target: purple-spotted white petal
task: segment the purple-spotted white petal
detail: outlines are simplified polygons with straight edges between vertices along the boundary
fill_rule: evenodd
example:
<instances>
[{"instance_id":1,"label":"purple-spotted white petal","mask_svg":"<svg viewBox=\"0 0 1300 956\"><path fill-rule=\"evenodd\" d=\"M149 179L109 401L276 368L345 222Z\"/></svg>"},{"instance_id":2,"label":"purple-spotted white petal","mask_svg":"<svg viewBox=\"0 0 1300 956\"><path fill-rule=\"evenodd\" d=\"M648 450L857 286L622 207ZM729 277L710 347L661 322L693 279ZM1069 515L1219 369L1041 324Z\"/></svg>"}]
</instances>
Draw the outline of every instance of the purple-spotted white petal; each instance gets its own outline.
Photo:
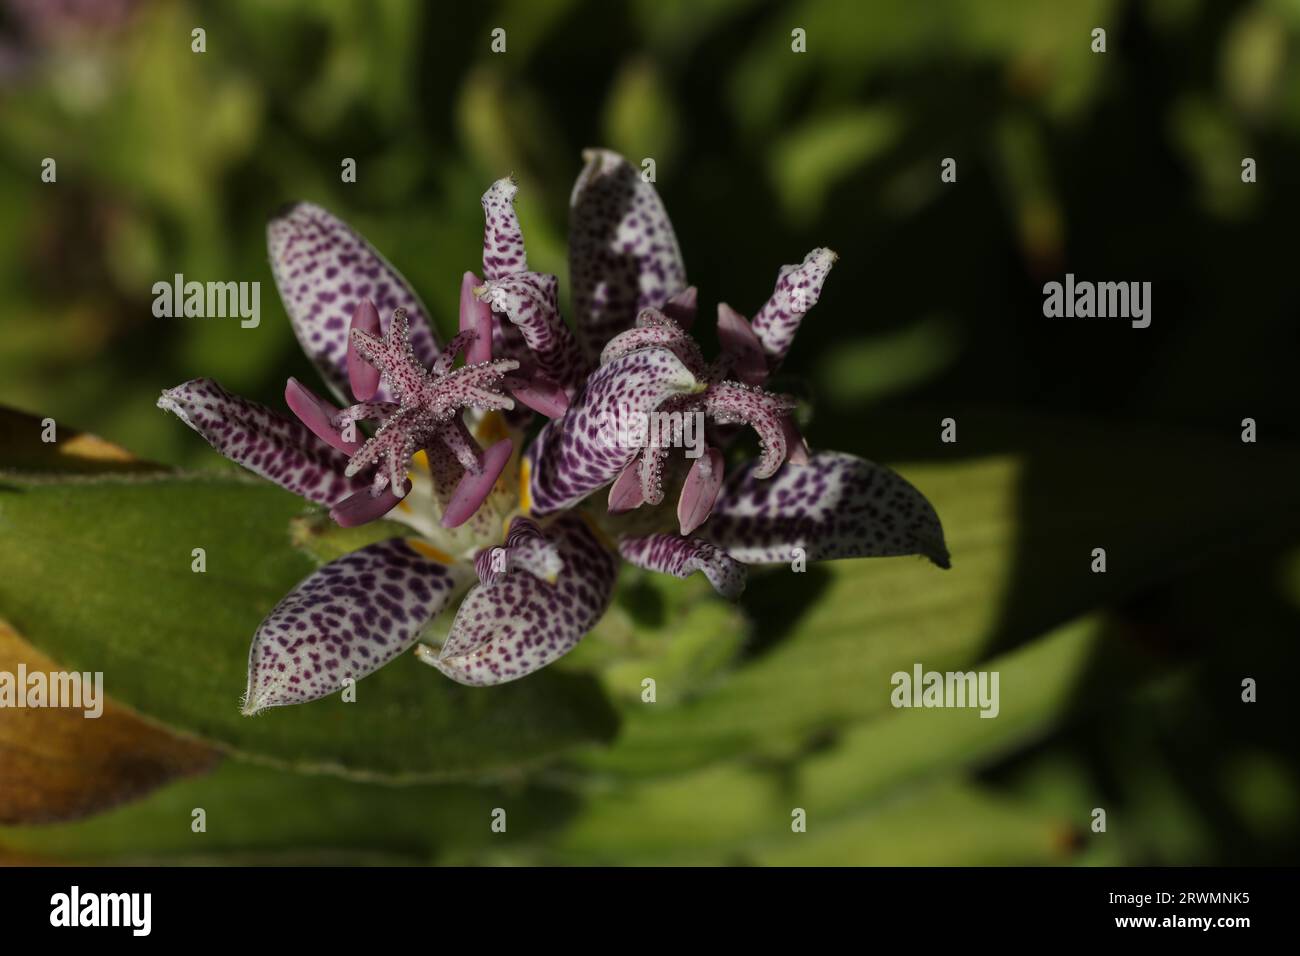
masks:
<instances>
[{"instance_id":1,"label":"purple-spotted white petal","mask_svg":"<svg viewBox=\"0 0 1300 956\"><path fill-rule=\"evenodd\" d=\"M698 391L702 386L672 351L662 348L646 348L631 353L602 366L587 379L563 417L547 423L529 449L531 468L530 492L534 514L545 514L571 506L616 478L637 453L637 447L627 445L619 424L651 412L671 396Z\"/></svg>"},{"instance_id":2,"label":"purple-spotted white petal","mask_svg":"<svg viewBox=\"0 0 1300 956\"><path fill-rule=\"evenodd\" d=\"M219 453L252 471L311 501L328 506L367 486L366 480L345 477L348 455L317 438L305 425L259 404L234 395L211 379L196 379L162 392L157 406L171 412L202 436Z\"/></svg>"},{"instance_id":3,"label":"purple-spotted white petal","mask_svg":"<svg viewBox=\"0 0 1300 956\"><path fill-rule=\"evenodd\" d=\"M751 327L768 355L770 366L774 368L783 360L792 343L803 317L817 302L825 279L837 257L833 250L818 248L808 253L802 263L782 266L773 294L754 317Z\"/></svg>"},{"instance_id":4,"label":"purple-spotted white petal","mask_svg":"<svg viewBox=\"0 0 1300 956\"><path fill-rule=\"evenodd\" d=\"M519 272L488 280L476 293L499 316L503 316L517 328L530 352L533 367L544 376L569 388L575 387L586 370L586 363L572 334L561 318L558 306L558 279L553 275L528 272Z\"/></svg>"},{"instance_id":5,"label":"purple-spotted white petal","mask_svg":"<svg viewBox=\"0 0 1300 956\"><path fill-rule=\"evenodd\" d=\"M267 241L274 278L300 344L336 397L347 403L349 330L357 305L369 298L385 326L396 309L404 309L409 317L411 346L417 358L427 366L437 357L438 345L429 321L429 313L403 277L367 241L340 219L312 203L300 202L283 209L268 223ZM382 386L376 397L380 400L392 400Z\"/></svg>"},{"instance_id":6,"label":"purple-spotted white petal","mask_svg":"<svg viewBox=\"0 0 1300 956\"><path fill-rule=\"evenodd\" d=\"M746 572L744 566L725 551L697 538L665 533L635 537L625 537L619 541L619 550L624 559L639 567L684 578L697 571L703 572L718 593L729 599L736 599L745 588Z\"/></svg>"},{"instance_id":7,"label":"purple-spotted white petal","mask_svg":"<svg viewBox=\"0 0 1300 956\"><path fill-rule=\"evenodd\" d=\"M578 515L561 515L543 529L564 563L553 584L521 569L490 584L480 584L472 588L460 606L447 641L438 653L422 652L420 658L459 683L471 685L496 685L524 677L567 653L596 624L609 605L617 570L617 559Z\"/></svg>"},{"instance_id":8,"label":"purple-spotted white petal","mask_svg":"<svg viewBox=\"0 0 1300 956\"><path fill-rule=\"evenodd\" d=\"M489 279L497 279L513 273L527 271L525 244L514 206L514 199L517 193L517 184L513 177L498 179L481 197L485 218L483 253L484 276Z\"/></svg>"},{"instance_id":9,"label":"purple-spotted white petal","mask_svg":"<svg viewBox=\"0 0 1300 956\"><path fill-rule=\"evenodd\" d=\"M697 344L678 322L657 309L647 308L638 315L635 326L618 334L607 343L601 354L599 363L603 365L643 348L661 347L670 349L698 378L706 375L706 364Z\"/></svg>"},{"instance_id":10,"label":"purple-spotted white petal","mask_svg":"<svg viewBox=\"0 0 1300 956\"><path fill-rule=\"evenodd\" d=\"M786 464L772 479L760 479L753 463L729 476L713 507L711 517L696 533L724 550L744 563L789 563L801 555L809 561L848 558L921 554L945 569L950 563L941 525L932 504L913 486L891 469L844 453L822 452L811 456L807 465Z\"/></svg>"},{"instance_id":11,"label":"purple-spotted white petal","mask_svg":"<svg viewBox=\"0 0 1300 956\"><path fill-rule=\"evenodd\" d=\"M721 382L710 386L705 396L705 412L713 420L721 424L746 424L753 428L759 437L761 449L760 458L755 467L755 477L767 478L776 472L786 457L786 422L794 406L793 400L755 387L732 382Z\"/></svg>"},{"instance_id":12,"label":"purple-spotted white petal","mask_svg":"<svg viewBox=\"0 0 1300 956\"><path fill-rule=\"evenodd\" d=\"M481 583L495 584L514 571L524 571L546 582L554 583L563 568L563 559L558 550L549 540L538 523L524 516L517 516L512 520L505 545L482 550L475 558L475 568Z\"/></svg>"},{"instance_id":13,"label":"purple-spotted white petal","mask_svg":"<svg viewBox=\"0 0 1300 956\"><path fill-rule=\"evenodd\" d=\"M319 699L340 690L346 680L360 680L411 646L425 625L445 605L453 590L453 576L442 566L425 559L400 539L390 539L353 552L316 570L282 599L258 628L250 650L248 684L242 711L249 716L267 708Z\"/></svg>"},{"instance_id":14,"label":"purple-spotted white petal","mask_svg":"<svg viewBox=\"0 0 1300 956\"><path fill-rule=\"evenodd\" d=\"M641 308L665 306L669 299L686 290L685 270L674 230L654 186L643 178L640 170L616 153L601 148L584 151L585 167L576 181L571 197L569 256L575 326L587 355L594 359L614 335L630 327Z\"/></svg>"}]
</instances>

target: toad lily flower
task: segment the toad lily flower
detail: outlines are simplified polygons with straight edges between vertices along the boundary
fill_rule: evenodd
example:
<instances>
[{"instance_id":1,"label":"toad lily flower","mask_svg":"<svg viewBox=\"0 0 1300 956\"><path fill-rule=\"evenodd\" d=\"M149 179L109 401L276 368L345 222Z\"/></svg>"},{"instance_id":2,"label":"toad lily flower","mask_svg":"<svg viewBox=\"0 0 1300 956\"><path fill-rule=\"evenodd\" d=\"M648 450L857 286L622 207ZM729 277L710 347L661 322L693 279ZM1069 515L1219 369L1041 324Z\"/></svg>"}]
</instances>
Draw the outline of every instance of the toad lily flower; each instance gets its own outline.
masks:
<instances>
[{"instance_id":1,"label":"toad lily flower","mask_svg":"<svg viewBox=\"0 0 1300 956\"><path fill-rule=\"evenodd\" d=\"M708 364L687 332L695 317L698 298L686 279L673 229L654 190L625 159L609 151L591 151L573 196L571 253L578 327L590 354L599 349L599 366L576 391L564 415L549 421L527 451L533 516L571 510L608 485L606 528L618 537L618 552L633 565L682 577L701 570L723 596L736 597L744 587L746 564L922 553L942 568L950 565L939 519L923 495L890 469L838 452L811 454L791 419L793 401L761 387L786 357L802 319L816 302L836 256L828 249L813 249L800 264L782 267L772 294L751 322L724 303L717 308L721 358ZM661 433L638 448L614 437L611 422L630 416L648 420L696 415L712 424L710 444L684 474L676 510L677 534L654 508L664 500L664 469L671 453ZM723 450L734 438L736 424L750 425L760 438L761 456L725 479ZM647 506L650 513L631 522L608 518Z\"/></svg>"},{"instance_id":2,"label":"toad lily flower","mask_svg":"<svg viewBox=\"0 0 1300 956\"><path fill-rule=\"evenodd\" d=\"M416 657L463 685L491 685L522 678L566 653L598 622L612 599L620 555L634 565L683 577L700 570L728 598L741 593L746 564L921 553L945 568L949 563L938 518L921 493L889 469L840 453L810 453L791 418L792 400L763 388L820 292L835 255L821 248L779 274L775 292L750 322L724 304L717 309L722 356L707 363L688 333L698 308L671 225L656 192L622 156L592 150L571 196L570 259L574 312L573 329L560 317L557 277L530 271L514 205L517 183L499 179L484 195L483 279L466 271L460 286L460 333L440 351L424 309L402 277L361 237L321 208L299 203L273 219L268 231L273 271L297 337L342 407L289 380L285 398L297 421L233 395L206 379L165 391L160 401L231 459L320 505L345 526L387 517L412 529L320 567L281 601L253 635L245 712L324 697L417 644ZM617 411L697 417L710 422L709 443L683 478L674 520L662 513L672 442L659 439L637 448L610 439L608 424ZM760 458L726 475L724 459L742 423L759 435ZM521 455L530 410L550 419ZM357 422L379 422L368 439L356 435Z\"/></svg>"},{"instance_id":3,"label":"toad lily flower","mask_svg":"<svg viewBox=\"0 0 1300 956\"><path fill-rule=\"evenodd\" d=\"M540 525L520 510L520 436L501 417L515 405L497 386L519 368L517 360L491 358L491 311L472 294L483 282L468 272L461 281L461 333L440 351L423 305L400 274L349 226L319 207L300 202L275 216L267 231L274 276L299 341L343 409L290 378L284 396L296 419L232 394L214 381L201 378L164 391L157 404L177 415L222 454L329 511L340 525L357 525L383 516L410 529L326 564L294 588L270 613L253 637L244 713L321 698L368 674L411 647L442 612L452 617L440 653L424 647L421 658L461 683L483 683L468 671L468 654L503 649L520 677L568 650L602 615L612 592L616 560L587 523L576 515L555 515ZM371 437L358 434L358 422L379 421ZM462 352L468 364L453 367ZM511 380L526 391L527 379Z\"/></svg>"}]
</instances>

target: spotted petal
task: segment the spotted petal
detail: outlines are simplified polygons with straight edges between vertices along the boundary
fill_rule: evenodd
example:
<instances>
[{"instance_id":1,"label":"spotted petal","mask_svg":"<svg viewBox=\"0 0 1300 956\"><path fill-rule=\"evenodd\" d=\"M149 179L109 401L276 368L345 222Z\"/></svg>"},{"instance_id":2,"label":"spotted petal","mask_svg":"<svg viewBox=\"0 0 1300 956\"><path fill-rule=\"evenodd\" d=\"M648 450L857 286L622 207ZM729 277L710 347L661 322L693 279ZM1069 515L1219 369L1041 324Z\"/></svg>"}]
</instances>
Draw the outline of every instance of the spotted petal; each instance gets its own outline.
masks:
<instances>
[{"instance_id":1,"label":"spotted petal","mask_svg":"<svg viewBox=\"0 0 1300 956\"><path fill-rule=\"evenodd\" d=\"M563 566L563 558L536 522L527 517L517 516L512 520L505 545L482 550L475 558L475 568L481 583L496 584L506 575L517 570L525 571L544 581L554 583Z\"/></svg>"},{"instance_id":2,"label":"spotted petal","mask_svg":"<svg viewBox=\"0 0 1300 956\"><path fill-rule=\"evenodd\" d=\"M697 531L698 535L726 550L731 556L746 563L789 563L802 554L808 561L846 558L921 554L943 568L949 567L949 556L938 517L928 500L914 487L891 469L841 452L823 452L811 456L807 465L786 464L773 478L759 479L753 462L729 477L715 502L709 521Z\"/></svg>"},{"instance_id":3,"label":"spotted petal","mask_svg":"<svg viewBox=\"0 0 1300 956\"><path fill-rule=\"evenodd\" d=\"M601 353L600 364L605 364L639 349L651 347L667 348L674 352L695 375L704 376L706 365L697 344L678 322L672 319L659 309L644 309L638 316L634 327L621 332L608 342Z\"/></svg>"},{"instance_id":4,"label":"spotted petal","mask_svg":"<svg viewBox=\"0 0 1300 956\"><path fill-rule=\"evenodd\" d=\"M300 344L338 400L348 405L348 333L353 315L359 303L366 298L373 302L385 330L395 309L405 308L409 319L411 345L417 358L427 365L437 359L438 347L425 307L402 276L368 242L336 216L311 203L299 202L283 209L268 223L268 245L274 278ZM392 399L382 384L374 397L382 402Z\"/></svg>"},{"instance_id":5,"label":"spotted petal","mask_svg":"<svg viewBox=\"0 0 1300 956\"><path fill-rule=\"evenodd\" d=\"M630 327L639 311L645 307L661 307L686 288L685 271L675 232L653 185L643 180L640 170L613 151L596 149L584 151L586 165L575 184L571 199L569 251L575 324L584 349L593 360L613 335Z\"/></svg>"},{"instance_id":6,"label":"spotted petal","mask_svg":"<svg viewBox=\"0 0 1300 956\"><path fill-rule=\"evenodd\" d=\"M454 580L446 568L423 558L401 539L390 539L351 553L320 568L294 588L268 615L256 632L250 652L248 682L243 711L248 716L267 708L311 701L341 690L346 679L360 680L411 646L424 626L450 599Z\"/></svg>"},{"instance_id":7,"label":"spotted petal","mask_svg":"<svg viewBox=\"0 0 1300 956\"><path fill-rule=\"evenodd\" d=\"M630 353L599 368L584 384L563 416L547 423L528 450L531 471L530 490L533 513L544 514L568 507L615 479L640 449L623 441L618 424L649 413L673 395L697 391L702 387L674 353L664 348L647 348Z\"/></svg>"},{"instance_id":8,"label":"spotted petal","mask_svg":"<svg viewBox=\"0 0 1300 956\"><path fill-rule=\"evenodd\" d=\"M684 578L697 571L702 571L718 593L729 599L736 599L744 590L747 574L745 567L723 550L695 537L686 537L669 533L661 533L638 537L625 537L619 541L619 551L624 559L639 567Z\"/></svg>"},{"instance_id":9,"label":"spotted petal","mask_svg":"<svg viewBox=\"0 0 1300 956\"><path fill-rule=\"evenodd\" d=\"M545 528L545 533L564 563L553 584L523 570L508 574L493 583L474 586L461 604L447 641L437 654L423 651L420 658L462 685L495 685L524 677L567 653L597 623L609 604L617 571L617 560L578 515L563 515Z\"/></svg>"},{"instance_id":10,"label":"spotted petal","mask_svg":"<svg viewBox=\"0 0 1300 956\"><path fill-rule=\"evenodd\" d=\"M330 506L352 493L368 486L366 478L345 478L349 455L326 444L301 423L261 405L232 394L211 379L195 379L163 392L157 403L159 407L175 414L221 454L254 472L311 501Z\"/></svg>"},{"instance_id":11,"label":"spotted petal","mask_svg":"<svg viewBox=\"0 0 1300 956\"><path fill-rule=\"evenodd\" d=\"M550 379L567 387L575 386L586 371L586 364L570 331L560 315L557 296L558 280L554 275L529 272L520 272L487 281L477 294L498 315L503 316L518 329L531 354L531 364L536 370Z\"/></svg>"},{"instance_id":12,"label":"spotted petal","mask_svg":"<svg viewBox=\"0 0 1300 956\"><path fill-rule=\"evenodd\" d=\"M481 198L485 219L483 254L484 274L489 279L497 279L512 273L527 271L526 252L522 233L514 207L514 199L517 192L517 184L512 176L495 181Z\"/></svg>"},{"instance_id":13,"label":"spotted petal","mask_svg":"<svg viewBox=\"0 0 1300 956\"><path fill-rule=\"evenodd\" d=\"M752 320L752 330L760 341L772 367L780 364L791 345L803 317L817 302L825 279L836 259L835 253L826 248L817 248L808 253L802 263L795 265L786 265L781 268L773 294Z\"/></svg>"},{"instance_id":14,"label":"spotted petal","mask_svg":"<svg viewBox=\"0 0 1300 956\"><path fill-rule=\"evenodd\" d=\"M706 413L715 421L723 425L742 423L751 425L760 439L761 456L755 468L755 478L768 478L779 468L787 453L785 424L794 403L786 397L733 382L720 382L711 386L705 400Z\"/></svg>"}]
</instances>

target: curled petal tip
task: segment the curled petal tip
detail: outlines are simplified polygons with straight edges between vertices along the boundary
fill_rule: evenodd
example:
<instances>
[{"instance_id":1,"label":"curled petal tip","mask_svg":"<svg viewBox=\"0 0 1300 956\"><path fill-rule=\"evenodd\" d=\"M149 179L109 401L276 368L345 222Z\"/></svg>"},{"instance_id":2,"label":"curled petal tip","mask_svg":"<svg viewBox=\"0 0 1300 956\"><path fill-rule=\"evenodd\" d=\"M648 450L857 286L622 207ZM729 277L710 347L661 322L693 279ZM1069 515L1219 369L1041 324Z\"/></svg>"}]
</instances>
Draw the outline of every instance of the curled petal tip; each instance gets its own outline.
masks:
<instances>
[{"instance_id":1,"label":"curled petal tip","mask_svg":"<svg viewBox=\"0 0 1300 956\"><path fill-rule=\"evenodd\" d=\"M512 576L511 587L478 586L472 589L462 602L447 638L436 658L427 652L421 658L460 684L483 686L501 684L524 677L571 650L608 608L617 571L617 559L578 515L563 515L547 527L546 535L564 566L552 585L529 573Z\"/></svg>"},{"instance_id":2,"label":"curled petal tip","mask_svg":"<svg viewBox=\"0 0 1300 956\"><path fill-rule=\"evenodd\" d=\"M641 537L625 537L619 541L618 549L623 558L636 566L682 578L688 577L696 571L702 572L720 595L730 600L738 598L744 589L747 576L745 566L720 548L700 539L670 534L653 534Z\"/></svg>"}]
</instances>

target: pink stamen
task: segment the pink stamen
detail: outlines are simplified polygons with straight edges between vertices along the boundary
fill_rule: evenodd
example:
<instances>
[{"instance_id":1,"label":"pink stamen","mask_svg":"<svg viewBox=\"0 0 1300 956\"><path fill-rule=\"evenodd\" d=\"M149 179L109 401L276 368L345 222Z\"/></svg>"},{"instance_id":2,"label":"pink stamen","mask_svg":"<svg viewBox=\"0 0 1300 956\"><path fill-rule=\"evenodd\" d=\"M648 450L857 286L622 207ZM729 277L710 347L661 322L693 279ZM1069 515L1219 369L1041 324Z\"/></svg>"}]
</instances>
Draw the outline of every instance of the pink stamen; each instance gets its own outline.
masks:
<instances>
[{"instance_id":1,"label":"pink stamen","mask_svg":"<svg viewBox=\"0 0 1300 956\"><path fill-rule=\"evenodd\" d=\"M724 458L718 449L710 447L691 467L684 482L678 502L677 513L681 534L685 536L690 534L708 519L723 482L724 474Z\"/></svg>"},{"instance_id":2,"label":"pink stamen","mask_svg":"<svg viewBox=\"0 0 1300 956\"><path fill-rule=\"evenodd\" d=\"M369 401L377 393L380 382L380 372L358 354L353 344L354 339L350 331L358 329L376 336L380 336L380 317L372 301L364 298L357 306L352 316L348 340L347 364L350 387L357 401L362 402Z\"/></svg>"},{"instance_id":3,"label":"pink stamen","mask_svg":"<svg viewBox=\"0 0 1300 956\"><path fill-rule=\"evenodd\" d=\"M387 488L378 495L373 497L369 489L362 489L339 502L329 512L334 521L342 527L355 527L377 519L388 513L409 491L409 481L402 495L395 494L392 488Z\"/></svg>"},{"instance_id":4,"label":"pink stamen","mask_svg":"<svg viewBox=\"0 0 1300 956\"><path fill-rule=\"evenodd\" d=\"M514 397L531 410L551 418L561 417L567 410L570 402L569 396L563 388L542 374L536 373L529 378L518 376L508 377L504 383Z\"/></svg>"},{"instance_id":5,"label":"pink stamen","mask_svg":"<svg viewBox=\"0 0 1300 956\"><path fill-rule=\"evenodd\" d=\"M474 273L468 271L463 275L460 293L459 318L459 328L460 332L471 331L477 332L477 337L469 347L466 356L467 365L491 361L492 335L492 314L490 304L479 299L473 292L484 284Z\"/></svg>"},{"instance_id":6,"label":"pink stamen","mask_svg":"<svg viewBox=\"0 0 1300 956\"><path fill-rule=\"evenodd\" d=\"M608 510L612 515L633 510L645 502L642 490L639 457L625 467L616 480L611 486L608 499Z\"/></svg>"},{"instance_id":7,"label":"pink stamen","mask_svg":"<svg viewBox=\"0 0 1300 956\"><path fill-rule=\"evenodd\" d=\"M748 321L726 303L719 303L717 328L719 340L724 358L737 377L747 385L761 385L768 376L767 360L761 343Z\"/></svg>"},{"instance_id":8,"label":"pink stamen","mask_svg":"<svg viewBox=\"0 0 1300 956\"><path fill-rule=\"evenodd\" d=\"M695 286L690 286L672 297L665 303L662 309L664 314L675 321L684 329L689 330L696 316L698 299L698 294Z\"/></svg>"},{"instance_id":9,"label":"pink stamen","mask_svg":"<svg viewBox=\"0 0 1300 956\"><path fill-rule=\"evenodd\" d=\"M362 440L345 441L340 432L332 424L334 417L339 414L339 409L317 396L291 376L286 383L285 398L287 405L308 429L331 446L350 455L355 454L362 446Z\"/></svg>"},{"instance_id":10,"label":"pink stamen","mask_svg":"<svg viewBox=\"0 0 1300 956\"><path fill-rule=\"evenodd\" d=\"M507 438L499 441L483 452L481 466L478 472L467 470L461 479L444 512L441 523L445 528L455 528L462 524L474 514L491 492L497 480L510 458L513 450L513 441Z\"/></svg>"}]
</instances>

